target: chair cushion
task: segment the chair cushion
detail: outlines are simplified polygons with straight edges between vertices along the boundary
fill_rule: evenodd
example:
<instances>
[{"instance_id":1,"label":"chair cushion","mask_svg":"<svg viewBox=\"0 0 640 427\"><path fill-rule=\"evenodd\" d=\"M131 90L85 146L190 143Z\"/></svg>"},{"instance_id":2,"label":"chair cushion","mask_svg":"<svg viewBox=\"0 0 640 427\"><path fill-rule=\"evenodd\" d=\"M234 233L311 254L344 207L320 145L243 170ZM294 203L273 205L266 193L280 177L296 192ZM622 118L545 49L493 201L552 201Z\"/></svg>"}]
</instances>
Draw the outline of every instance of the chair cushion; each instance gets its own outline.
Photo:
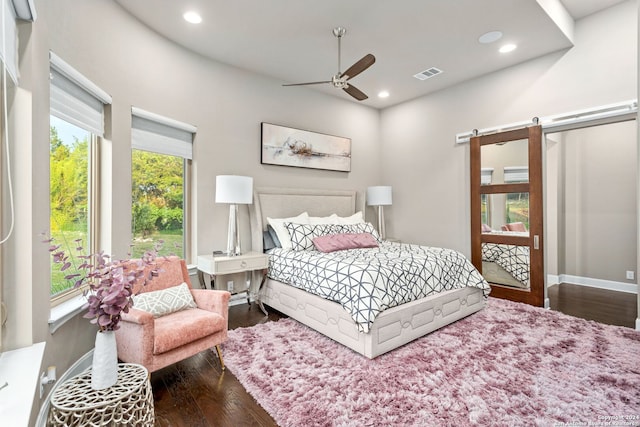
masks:
<instances>
[{"instance_id":1,"label":"chair cushion","mask_svg":"<svg viewBox=\"0 0 640 427\"><path fill-rule=\"evenodd\" d=\"M155 318L182 310L189 308L197 308L194 301L189 287L185 282L177 286L171 287L160 290L142 293L133 296L133 307L145 311L152 313Z\"/></svg>"},{"instance_id":2,"label":"chair cushion","mask_svg":"<svg viewBox=\"0 0 640 427\"><path fill-rule=\"evenodd\" d=\"M225 320L222 315L204 310L196 308L179 311L156 319L154 321L155 336L153 354L160 354L179 347L220 331L226 327Z\"/></svg>"}]
</instances>

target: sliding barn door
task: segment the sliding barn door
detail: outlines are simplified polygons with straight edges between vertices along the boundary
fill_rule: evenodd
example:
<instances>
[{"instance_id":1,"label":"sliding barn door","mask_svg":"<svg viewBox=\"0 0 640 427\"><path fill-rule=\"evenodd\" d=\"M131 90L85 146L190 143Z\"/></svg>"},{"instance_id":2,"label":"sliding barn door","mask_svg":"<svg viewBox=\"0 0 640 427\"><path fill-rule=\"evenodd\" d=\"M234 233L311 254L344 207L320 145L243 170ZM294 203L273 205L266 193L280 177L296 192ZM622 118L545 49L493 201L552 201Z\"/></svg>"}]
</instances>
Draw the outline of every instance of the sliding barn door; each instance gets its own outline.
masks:
<instances>
[{"instance_id":1,"label":"sliding barn door","mask_svg":"<svg viewBox=\"0 0 640 427\"><path fill-rule=\"evenodd\" d=\"M544 306L543 218L541 126L533 126L525 128L488 135L472 137L470 142L471 162L471 228L472 262L491 285L491 296L540 306Z\"/></svg>"}]
</instances>

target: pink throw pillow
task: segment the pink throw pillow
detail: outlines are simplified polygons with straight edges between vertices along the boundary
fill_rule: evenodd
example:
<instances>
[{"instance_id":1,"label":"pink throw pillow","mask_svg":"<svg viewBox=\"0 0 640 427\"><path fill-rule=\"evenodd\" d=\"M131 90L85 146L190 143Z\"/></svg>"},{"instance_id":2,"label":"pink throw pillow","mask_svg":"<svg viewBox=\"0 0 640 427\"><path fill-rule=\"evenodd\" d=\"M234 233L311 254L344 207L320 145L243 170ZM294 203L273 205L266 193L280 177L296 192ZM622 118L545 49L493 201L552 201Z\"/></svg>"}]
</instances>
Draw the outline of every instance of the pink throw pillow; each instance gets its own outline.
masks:
<instances>
[{"instance_id":1,"label":"pink throw pillow","mask_svg":"<svg viewBox=\"0 0 640 427\"><path fill-rule=\"evenodd\" d=\"M360 248L369 248L378 247L378 243L374 236L369 233L344 233L340 234L331 234L317 237L313 239L313 243L317 250L327 253L340 250Z\"/></svg>"},{"instance_id":2,"label":"pink throw pillow","mask_svg":"<svg viewBox=\"0 0 640 427\"><path fill-rule=\"evenodd\" d=\"M520 232L526 232L527 230L525 226L522 222L515 222L513 223L508 223L507 226L509 231Z\"/></svg>"}]
</instances>

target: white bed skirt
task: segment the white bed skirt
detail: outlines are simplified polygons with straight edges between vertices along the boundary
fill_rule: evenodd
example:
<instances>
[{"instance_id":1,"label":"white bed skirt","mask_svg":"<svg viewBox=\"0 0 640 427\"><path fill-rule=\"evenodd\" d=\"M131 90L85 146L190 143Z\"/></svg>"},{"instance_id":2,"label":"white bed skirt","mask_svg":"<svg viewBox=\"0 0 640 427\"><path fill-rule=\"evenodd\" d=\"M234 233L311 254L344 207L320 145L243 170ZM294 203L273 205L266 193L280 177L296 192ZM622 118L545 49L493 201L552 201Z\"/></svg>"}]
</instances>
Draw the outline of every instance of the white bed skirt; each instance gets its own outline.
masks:
<instances>
[{"instance_id":1,"label":"white bed skirt","mask_svg":"<svg viewBox=\"0 0 640 427\"><path fill-rule=\"evenodd\" d=\"M339 304L268 278L260 292L260 299L263 303L335 340L368 358L372 358L387 352L480 310L485 306L485 300L480 289L470 287L444 292L386 310L377 317L369 333L365 334L358 331L356 324L344 308Z\"/></svg>"}]
</instances>

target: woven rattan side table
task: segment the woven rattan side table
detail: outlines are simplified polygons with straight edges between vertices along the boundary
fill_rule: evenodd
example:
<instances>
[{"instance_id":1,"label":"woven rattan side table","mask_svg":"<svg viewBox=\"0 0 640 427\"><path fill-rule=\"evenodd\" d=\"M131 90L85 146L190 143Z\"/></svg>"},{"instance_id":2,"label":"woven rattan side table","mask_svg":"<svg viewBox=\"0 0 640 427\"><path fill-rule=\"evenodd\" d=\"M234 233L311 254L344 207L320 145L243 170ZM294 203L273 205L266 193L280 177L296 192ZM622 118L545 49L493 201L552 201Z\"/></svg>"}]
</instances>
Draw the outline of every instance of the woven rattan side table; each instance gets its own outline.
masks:
<instances>
[{"instance_id":1,"label":"woven rattan side table","mask_svg":"<svg viewBox=\"0 0 640 427\"><path fill-rule=\"evenodd\" d=\"M51 406L47 426L154 426L154 415L153 394L149 379L148 371L143 366L136 364L118 364L118 379L115 385L102 390L92 390L91 385L91 368L86 369L82 374L72 378L57 388L51 398Z\"/></svg>"}]
</instances>

